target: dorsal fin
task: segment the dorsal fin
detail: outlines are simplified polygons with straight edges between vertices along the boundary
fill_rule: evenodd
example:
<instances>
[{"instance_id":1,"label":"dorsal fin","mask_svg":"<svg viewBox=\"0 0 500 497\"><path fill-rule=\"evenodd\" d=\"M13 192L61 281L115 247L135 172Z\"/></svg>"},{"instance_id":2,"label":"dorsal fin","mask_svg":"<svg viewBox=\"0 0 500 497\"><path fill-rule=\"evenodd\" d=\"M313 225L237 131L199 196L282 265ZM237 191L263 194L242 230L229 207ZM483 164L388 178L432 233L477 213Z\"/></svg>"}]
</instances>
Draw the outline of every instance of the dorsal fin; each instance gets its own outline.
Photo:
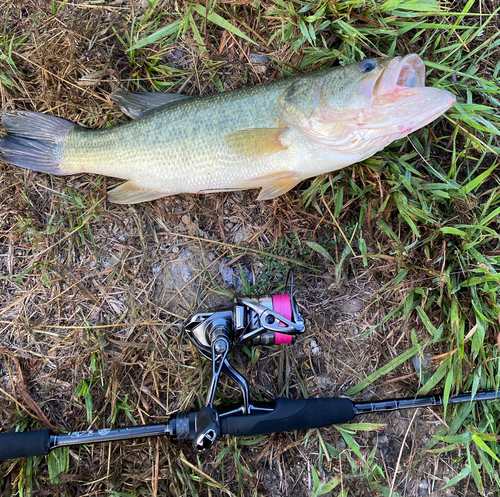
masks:
<instances>
[{"instance_id":1,"label":"dorsal fin","mask_svg":"<svg viewBox=\"0 0 500 497\"><path fill-rule=\"evenodd\" d=\"M170 93L166 93L154 92L150 93L146 92L138 92L134 93L119 89L110 95L111 99L117 104L122 112L133 119L137 119L141 117L146 113L156 108L164 106L180 100L190 98L189 96Z\"/></svg>"}]
</instances>

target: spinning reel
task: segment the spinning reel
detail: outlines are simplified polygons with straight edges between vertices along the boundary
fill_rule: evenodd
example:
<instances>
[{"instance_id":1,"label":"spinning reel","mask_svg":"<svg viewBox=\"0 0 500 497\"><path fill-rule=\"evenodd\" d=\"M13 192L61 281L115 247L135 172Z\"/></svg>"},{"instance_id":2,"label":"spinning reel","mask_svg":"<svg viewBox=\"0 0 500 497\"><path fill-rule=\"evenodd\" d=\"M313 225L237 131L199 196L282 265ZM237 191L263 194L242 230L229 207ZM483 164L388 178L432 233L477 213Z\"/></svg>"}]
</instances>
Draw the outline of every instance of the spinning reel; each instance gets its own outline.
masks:
<instances>
[{"instance_id":1,"label":"spinning reel","mask_svg":"<svg viewBox=\"0 0 500 497\"><path fill-rule=\"evenodd\" d=\"M188 336L199 351L212 362L212 376L201 418L197 423L194 445L198 450L205 450L213 444L219 433L220 422L218 418L226 415L247 415L262 411L263 407L251 404L247 380L228 362L227 355L231 350L245 346L292 344L297 336L305 332L304 321L298 310L296 300L288 294L251 298L235 297L232 307L196 314L187 319L184 326ZM243 403L237 409L225 414L219 414L213 404L220 377L222 373L232 380L241 390Z\"/></svg>"}]
</instances>

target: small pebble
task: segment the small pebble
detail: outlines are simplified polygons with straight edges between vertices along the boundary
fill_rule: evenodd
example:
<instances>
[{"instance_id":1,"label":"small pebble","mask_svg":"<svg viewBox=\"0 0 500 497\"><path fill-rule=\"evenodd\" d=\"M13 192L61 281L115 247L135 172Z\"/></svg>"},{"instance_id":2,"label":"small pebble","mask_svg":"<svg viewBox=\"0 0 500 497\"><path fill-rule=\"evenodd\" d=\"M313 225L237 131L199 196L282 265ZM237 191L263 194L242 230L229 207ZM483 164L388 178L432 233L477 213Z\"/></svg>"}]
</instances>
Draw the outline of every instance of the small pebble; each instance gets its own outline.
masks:
<instances>
[{"instance_id":1,"label":"small pebble","mask_svg":"<svg viewBox=\"0 0 500 497\"><path fill-rule=\"evenodd\" d=\"M311 340L310 344L311 348L311 351L313 355L319 355L321 351L321 349L315 340Z\"/></svg>"},{"instance_id":2,"label":"small pebble","mask_svg":"<svg viewBox=\"0 0 500 497\"><path fill-rule=\"evenodd\" d=\"M180 59L180 58L184 57L184 53L181 51L177 49L173 49L175 50L171 53L173 59L176 60Z\"/></svg>"},{"instance_id":3,"label":"small pebble","mask_svg":"<svg viewBox=\"0 0 500 497\"><path fill-rule=\"evenodd\" d=\"M345 441L342 437L339 437L337 441L336 446L337 450L342 451L342 450L346 449L347 445Z\"/></svg>"},{"instance_id":4,"label":"small pebble","mask_svg":"<svg viewBox=\"0 0 500 497\"><path fill-rule=\"evenodd\" d=\"M362 299L355 297L353 297L341 302L339 306L340 311L344 313L351 314L359 312L364 308L364 303Z\"/></svg>"},{"instance_id":5,"label":"small pebble","mask_svg":"<svg viewBox=\"0 0 500 497\"><path fill-rule=\"evenodd\" d=\"M180 250L178 246L174 246L172 249L172 252L176 254L179 253Z\"/></svg>"},{"instance_id":6,"label":"small pebble","mask_svg":"<svg viewBox=\"0 0 500 497\"><path fill-rule=\"evenodd\" d=\"M269 63L269 58L266 56L261 54L251 53L250 52L249 57L250 61L255 64L265 64Z\"/></svg>"},{"instance_id":7,"label":"small pebble","mask_svg":"<svg viewBox=\"0 0 500 497\"><path fill-rule=\"evenodd\" d=\"M186 214L181 217L181 221L187 226L189 223L190 225L190 219L188 215Z\"/></svg>"},{"instance_id":8,"label":"small pebble","mask_svg":"<svg viewBox=\"0 0 500 497\"><path fill-rule=\"evenodd\" d=\"M381 448L386 447L388 446L389 442L389 440L387 436L385 435L377 435L373 437L372 442L373 445L376 445Z\"/></svg>"},{"instance_id":9,"label":"small pebble","mask_svg":"<svg viewBox=\"0 0 500 497\"><path fill-rule=\"evenodd\" d=\"M244 228L240 228L235 235L234 240L234 244L238 244L250 237L252 233L248 230Z\"/></svg>"},{"instance_id":10,"label":"small pebble","mask_svg":"<svg viewBox=\"0 0 500 497\"><path fill-rule=\"evenodd\" d=\"M228 230L232 229L234 226L234 224L230 222L227 222L226 225L225 225Z\"/></svg>"},{"instance_id":11,"label":"small pebble","mask_svg":"<svg viewBox=\"0 0 500 497\"><path fill-rule=\"evenodd\" d=\"M418 495L420 495L422 496L427 494L428 492L429 484L427 480L423 479L424 480L421 480L418 486Z\"/></svg>"},{"instance_id":12,"label":"small pebble","mask_svg":"<svg viewBox=\"0 0 500 497\"><path fill-rule=\"evenodd\" d=\"M231 268L230 268L226 266L222 266L220 272L221 276L226 284L227 286L232 287L234 284L234 276L232 271Z\"/></svg>"}]
</instances>

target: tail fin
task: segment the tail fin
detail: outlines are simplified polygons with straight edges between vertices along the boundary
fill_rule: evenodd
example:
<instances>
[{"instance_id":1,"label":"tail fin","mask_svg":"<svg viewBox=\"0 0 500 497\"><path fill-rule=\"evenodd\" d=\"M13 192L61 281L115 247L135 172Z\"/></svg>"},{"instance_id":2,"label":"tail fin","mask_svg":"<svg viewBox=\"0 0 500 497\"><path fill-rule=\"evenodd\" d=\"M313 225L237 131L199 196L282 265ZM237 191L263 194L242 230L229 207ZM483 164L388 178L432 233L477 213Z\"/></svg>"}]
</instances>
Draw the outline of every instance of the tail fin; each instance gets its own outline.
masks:
<instances>
[{"instance_id":1,"label":"tail fin","mask_svg":"<svg viewBox=\"0 0 500 497\"><path fill-rule=\"evenodd\" d=\"M2 112L2 120L3 128L9 135L0 139L0 160L31 170L46 172L57 175L63 175L67 174L61 166L63 140L77 125L59 118L39 113L24 111L16 112Z\"/></svg>"}]
</instances>

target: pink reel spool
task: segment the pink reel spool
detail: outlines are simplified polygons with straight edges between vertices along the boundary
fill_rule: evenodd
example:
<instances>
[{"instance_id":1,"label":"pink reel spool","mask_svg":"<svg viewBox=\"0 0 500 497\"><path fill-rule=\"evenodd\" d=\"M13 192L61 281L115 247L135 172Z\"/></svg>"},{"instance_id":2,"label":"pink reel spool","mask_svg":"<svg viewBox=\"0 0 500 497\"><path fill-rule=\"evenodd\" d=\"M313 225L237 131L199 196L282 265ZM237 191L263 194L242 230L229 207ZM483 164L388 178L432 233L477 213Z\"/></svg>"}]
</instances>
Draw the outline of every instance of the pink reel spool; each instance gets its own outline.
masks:
<instances>
[{"instance_id":1,"label":"pink reel spool","mask_svg":"<svg viewBox=\"0 0 500 497\"><path fill-rule=\"evenodd\" d=\"M292 320L292 313L291 298L289 294L282 294L278 295L272 295L273 310L281 314L285 319ZM284 333L275 332L275 345L282 344L292 344L292 335L282 334ZM285 327L284 323L280 323L280 326Z\"/></svg>"}]
</instances>

